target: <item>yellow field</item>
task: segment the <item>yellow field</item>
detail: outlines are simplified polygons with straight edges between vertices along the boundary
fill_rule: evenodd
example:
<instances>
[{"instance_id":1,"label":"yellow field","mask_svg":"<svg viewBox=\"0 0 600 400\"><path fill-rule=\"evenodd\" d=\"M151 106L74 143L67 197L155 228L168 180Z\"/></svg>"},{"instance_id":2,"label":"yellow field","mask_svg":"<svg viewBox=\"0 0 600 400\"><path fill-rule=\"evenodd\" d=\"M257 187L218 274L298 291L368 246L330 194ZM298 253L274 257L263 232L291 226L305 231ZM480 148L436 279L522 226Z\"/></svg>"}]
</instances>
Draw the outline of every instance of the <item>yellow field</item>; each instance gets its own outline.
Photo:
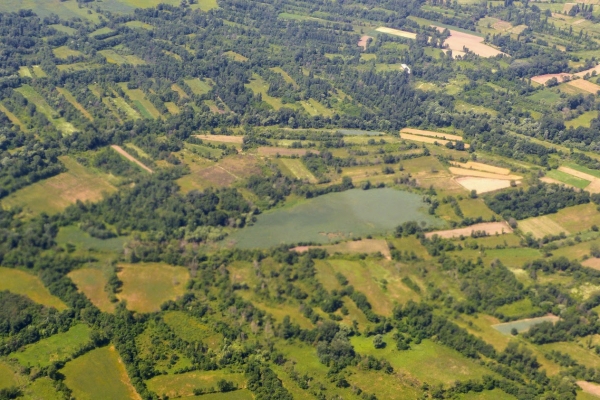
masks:
<instances>
[{"instance_id":1,"label":"yellow field","mask_svg":"<svg viewBox=\"0 0 600 400\"><path fill-rule=\"evenodd\" d=\"M113 50L102 50L98 52L105 57L106 61L109 63L121 65L126 64L130 64L136 66L145 64L145 61L136 56L132 55L121 55L117 53Z\"/></svg>"},{"instance_id":2,"label":"yellow field","mask_svg":"<svg viewBox=\"0 0 600 400\"><path fill-rule=\"evenodd\" d=\"M488 235L492 235L508 233L512 233L512 229L508 225L506 222L492 222L486 223L476 224L468 227L449 230L430 232L426 233L426 237L430 238L435 235L439 236L443 238L454 238L462 236L466 237L470 236L473 231L485 231Z\"/></svg>"},{"instance_id":3,"label":"yellow field","mask_svg":"<svg viewBox=\"0 0 600 400\"><path fill-rule=\"evenodd\" d=\"M510 181L503 179L498 179L475 177L464 176L455 179L455 181L469 191L474 190L479 194L486 193L510 187ZM520 181L516 181L516 183L520 183Z\"/></svg>"},{"instance_id":4,"label":"yellow field","mask_svg":"<svg viewBox=\"0 0 600 400\"><path fill-rule=\"evenodd\" d=\"M66 46L62 46L57 48L53 49L53 53L57 58L66 59L71 56L76 57L83 55L84 54L78 51L74 50L73 50Z\"/></svg>"},{"instance_id":5,"label":"yellow field","mask_svg":"<svg viewBox=\"0 0 600 400\"><path fill-rule=\"evenodd\" d=\"M437 138L457 141L461 141L463 140L462 136L440 132L428 131L418 129L408 128L404 128L399 132L422 136L433 137Z\"/></svg>"},{"instance_id":6,"label":"yellow field","mask_svg":"<svg viewBox=\"0 0 600 400\"><path fill-rule=\"evenodd\" d=\"M63 156L59 158L66 167L68 171L26 187L15 192L3 199L1 203L4 208L23 207L25 211L34 214L44 212L51 214L59 212L79 200L83 202L88 201L94 202L102 199L104 193L116 192L116 188L109 183L109 176L101 173L93 173L68 156Z\"/></svg>"},{"instance_id":7,"label":"yellow field","mask_svg":"<svg viewBox=\"0 0 600 400\"><path fill-rule=\"evenodd\" d=\"M396 29L384 27L380 27L376 29L376 31L406 38L412 39L416 39L417 34L410 32L404 31Z\"/></svg>"},{"instance_id":8,"label":"yellow field","mask_svg":"<svg viewBox=\"0 0 600 400\"><path fill-rule=\"evenodd\" d=\"M30 69L26 66L21 66L19 70L19 76L23 77L32 78L33 76Z\"/></svg>"},{"instance_id":9,"label":"yellow field","mask_svg":"<svg viewBox=\"0 0 600 400\"><path fill-rule=\"evenodd\" d=\"M309 181L311 183L315 183L318 181L315 177L305 166L300 159L281 158L280 161L296 178Z\"/></svg>"},{"instance_id":10,"label":"yellow field","mask_svg":"<svg viewBox=\"0 0 600 400\"><path fill-rule=\"evenodd\" d=\"M581 79L575 79L577 80L572 80L567 84L569 85L582 90L589 93L596 94L600 89L600 85L595 84L591 82Z\"/></svg>"},{"instance_id":11,"label":"yellow field","mask_svg":"<svg viewBox=\"0 0 600 400\"><path fill-rule=\"evenodd\" d=\"M283 76L284 81L291 84L292 84L297 90L298 86L294 79L286 72L280 67L275 67L270 69L273 71L278 73Z\"/></svg>"},{"instance_id":12,"label":"yellow field","mask_svg":"<svg viewBox=\"0 0 600 400\"><path fill-rule=\"evenodd\" d=\"M552 220L549 216L540 216L542 217L529 218L518 222L518 226L522 231L526 233L530 233L537 238L541 238L547 235L557 235L564 231L565 234L569 234L569 232L556 222Z\"/></svg>"},{"instance_id":13,"label":"yellow field","mask_svg":"<svg viewBox=\"0 0 600 400\"><path fill-rule=\"evenodd\" d=\"M49 290L45 287L37 276L19 270L0 267L0 291L7 290L13 293L23 295L38 303L49 307L53 307L61 311L66 309L67 307L60 299L50 294Z\"/></svg>"},{"instance_id":14,"label":"yellow field","mask_svg":"<svg viewBox=\"0 0 600 400\"><path fill-rule=\"evenodd\" d=\"M454 165L464 169L472 169L487 172L504 175L510 174L510 170L506 168L497 167L477 162L469 161L465 163L454 163Z\"/></svg>"},{"instance_id":15,"label":"yellow field","mask_svg":"<svg viewBox=\"0 0 600 400\"><path fill-rule=\"evenodd\" d=\"M47 75L39 65L37 65L32 67L33 71L37 78L43 78L47 77Z\"/></svg>"},{"instance_id":16,"label":"yellow field","mask_svg":"<svg viewBox=\"0 0 600 400\"><path fill-rule=\"evenodd\" d=\"M178 297L184 294L186 285L189 278L189 274L187 269L182 267L176 267L161 263L150 263L128 264L121 263L119 267L118 277L123 283L122 293L117 294L118 299L127 301L127 305L128 309L139 312L154 312L160 310L160 305L168 300L174 300Z\"/></svg>"},{"instance_id":17,"label":"yellow field","mask_svg":"<svg viewBox=\"0 0 600 400\"><path fill-rule=\"evenodd\" d=\"M85 294L90 301L103 312L114 312L114 303L111 303L105 290L108 279L104 271L93 268L83 268L70 272L68 275L69 277L81 292Z\"/></svg>"},{"instance_id":18,"label":"yellow field","mask_svg":"<svg viewBox=\"0 0 600 400\"><path fill-rule=\"evenodd\" d=\"M85 116L88 120L93 121L94 119L91 115L75 98L67 89L63 88L57 87L57 91L78 110Z\"/></svg>"},{"instance_id":19,"label":"yellow field","mask_svg":"<svg viewBox=\"0 0 600 400\"><path fill-rule=\"evenodd\" d=\"M180 98L188 98L188 96L184 90L178 85L177 84L173 84L171 87L171 89L179 94Z\"/></svg>"}]
</instances>

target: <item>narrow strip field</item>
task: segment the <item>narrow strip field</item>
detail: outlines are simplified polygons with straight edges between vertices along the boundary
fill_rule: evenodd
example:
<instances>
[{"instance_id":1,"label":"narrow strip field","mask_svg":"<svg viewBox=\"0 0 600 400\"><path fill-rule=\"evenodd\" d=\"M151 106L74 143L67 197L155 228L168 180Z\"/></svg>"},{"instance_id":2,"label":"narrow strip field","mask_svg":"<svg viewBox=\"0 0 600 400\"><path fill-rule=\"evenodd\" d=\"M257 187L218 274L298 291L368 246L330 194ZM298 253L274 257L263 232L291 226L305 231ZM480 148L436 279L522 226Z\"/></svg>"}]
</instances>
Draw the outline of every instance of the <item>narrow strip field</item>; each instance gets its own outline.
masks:
<instances>
[{"instance_id":1,"label":"narrow strip field","mask_svg":"<svg viewBox=\"0 0 600 400\"><path fill-rule=\"evenodd\" d=\"M5 107L4 105L0 103L0 112L4 113L13 124L19 126L22 131L26 132L27 130L25 125L22 121Z\"/></svg>"},{"instance_id":2,"label":"narrow strip field","mask_svg":"<svg viewBox=\"0 0 600 400\"><path fill-rule=\"evenodd\" d=\"M304 149L300 148L298 149L294 148L278 147L259 147L257 150L259 155L264 156L275 156L278 154L282 156L302 156L309 152L318 154L319 152L318 150L310 149Z\"/></svg>"},{"instance_id":3,"label":"narrow strip field","mask_svg":"<svg viewBox=\"0 0 600 400\"><path fill-rule=\"evenodd\" d=\"M243 143L243 136L220 135L193 135L199 139L208 141L212 141L224 143L228 143L241 144Z\"/></svg>"},{"instance_id":4,"label":"narrow strip field","mask_svg":"<svg viewBox=\"0 0 600 400\"><path fill-rule=\"evenodd\" d=\"M128 160L136 164L142 168L150 173L153 173L153 170L148 167L142 163L134 157L125 151L124 149L117 145L111 145L112 148L117 152Z\"/></svg>"},{"instance_id":5,"label":"narrow strip field","mask_svg":"<svg viewBox=\"0 0 600 400\"><path fill-rule=\"evenodd\" d=\"M510 170L506 168L497 167L477 162L469 161L465 163L452 163L456 166L465 169L471 169L476 170L493 173L495 174L506 175L510 174Z\"/></svg>"},{"instance_id":6,"label":"narrow strip field","mask_svg":"<svg viewBox=\"0 0 600 400\"><path fill-rule=\"evenodd\" d=\"M409 32L401 30L390 28L384 27L380 27L376 29L376 31L389 34L396 36L412 39L416 39L416 33ZM365 42L365 50L366 48L366 40ZM359 41L359 46L361 46L360 42Z\"/></svg>"},{"instance_id":7,"label":"narrow strip field","mask_svg":"<svg viewBox=\"0 0 600 400\"><path fill-rule=\"evenodd\" d=\"M455 167L449 167L450 172L455 175L462 176L468 176L485 178L505 180L519 180L523 178L521 176L513 175L509 175L497 174L489 172L479 171L471 169L467 169Z\"/></svg>"},{"instance_id":8,"label":"narrow strip field","mask_svg":"<svg viewBox=\"0 0 600 400\"><path fill-rule=\"evenodd\" d=\"M72 105L85 116L88 120L93 121L94 119L90 113L83 107L67 89L63 88L57 87L57 91Z\"/></svg>"},{"instance_id":9,"label":"narrow strip field","mask_svg":"<svg viewBox=\"0 0 600 400\"><path fill-rule=\"evenodd\" d=\"M568 86L569 85L587 92L589 93L596 94L600 91L600 85L581 79L575 79L577 80L572 80L568 82Z\"/></svg>"},{"instance_id":10,"label":"narrow strip field","mask_svg":"<svg viewBox=\"0 0 600 400\"><path fill-rule=\"evenodd\" d=\"M404 128L399 132L422 136L432 137L450 140L459 141L463 140L462 136L440 132L429 131L410 128Z\"/></svg>"},{"instance_id":11,"label":"narrow strip field","mask_svg":"<svg viewBox=\"0 0 600 400\"><path fill-rule=\"evenodd\" d=\"M511 330L514 328L519 332L523 332L529 330L533 326L543 322L552 322L554 323L559 320L559 317L552 315L541 317L524 319L511 322L492 325L495 329L507 335L511 334Z\"/></svg>"},{"instance_id":12,"label":"narrow strip field","mask_svg":"<svg viewBox=\"0 0 600 400\"><path fill-rule=\"evenodd\" d=\"M58 114L36 90L31 85L24 85L19 88L15 89L35 105L37 110L45 115L48 120L59 130L64 134L69 135L76 131L76 128L70 123L63 118L58 116Z\"/></svg>"},{"instance_id":13,"label":"narrow strip field","mask_svg":"<svg viewBox=\"0 0 600 400\"><path fill-rule=\"evenodd\" d=\"M512 230L506 222L491 222L489 223L484 223L472 225L467 227L449 230L429 232L424 235L428 238L430 238L436 235L443 238L455 238L463 236L466 237L470 236L474 232L485 232L489 235L512 233Z\"/></svg>"}]
</instances>

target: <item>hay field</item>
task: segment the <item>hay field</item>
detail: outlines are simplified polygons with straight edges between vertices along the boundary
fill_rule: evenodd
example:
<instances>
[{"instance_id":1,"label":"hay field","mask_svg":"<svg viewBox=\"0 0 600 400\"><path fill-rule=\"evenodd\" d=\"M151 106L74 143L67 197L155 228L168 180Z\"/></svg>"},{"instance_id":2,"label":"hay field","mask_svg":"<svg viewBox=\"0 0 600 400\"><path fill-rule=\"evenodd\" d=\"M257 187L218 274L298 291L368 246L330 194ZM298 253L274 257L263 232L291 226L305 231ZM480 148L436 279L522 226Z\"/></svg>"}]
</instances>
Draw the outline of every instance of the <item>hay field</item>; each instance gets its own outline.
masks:
<instances>
[{"instance_id":1,"label":"hay field","mask_svg":"<svg viewBox=\"0 0 600 400\"><path fill-rule=\"evenodd\" d=\"M483 43L484 38L482 37L467 33L454 30L450 30L450 35L444 42L453 52L458 51L463 52L465 47L470 51L482 57L493 57L501 54L508 55L490 46ZM436 27L440 31L444 31L445 28Z\"/></svg>"},{"instance_id":2,"label":"hay field","mask_svg":"<svg viewBox=\"0 0 600 400\"><path fill-rule=\"evenodd\" d=\"M569 85L582 90L589 93L596 94L600 91L600 85L587 81L583 79L575 79L577 80L572 80L567 83Z\"/></svg>"},{"instance_id":3,"label":"hay field","mask_svg":"<svg viewBox=\"0 0 600 400\"><path fill-rule=\"evenodd\" d=\"M189 278L189 274L186 268L172 266L162 263L145 263L131 264L121 263L119 266L118 278L123 282L122 292L117 295L118 299L127 301L127 305L128 309L139 312L152 312L160 310L160 305L168 300L174 300L178 297L184 294L186 285Z\"/></svg>"},{"instance_id":4,"label":"hay field","mask_svg":"<svg viewBox=\"0 0 600 400\"><path fill-rule=\"evenodd\" d=\"M588 230L594 225L600 226L600 213L597 212L596 205L591 203L564 208L555 213L548 216L561 225L566 231L573 232L578 232Z\"/></svg>"},{"instance_id":5,"label":"hay field","mask_svg":"<svg viewBox=\"0 0 600 400\"><path fill-rule=\"evenodd\" d=\"M584 172L579 171L570 167L562 166L557 169L560 171L566 173L580 179L585 180L591 183L584 188L591 193L600 193L600 179L594 176Z\"/></svg>"},{"instance_id":6,"label":"hay field","mask_svg":"<svg viewBox=\"0 0 600 400\"><path fill-rule=\"evenodd\" d=\"M92 172L68 156L63 156L59 158L66 167L68 171L18 190L1 201L3 208L20 206L30 213L37 214L43 212L51 214L59 212L79 200L83 202L88 201L94 202L102 199L104 193L111 193L117 189L109 183L109 176L101 173Z\"/></svg>"},{"instance_id":7,"label":"hay field","mask_svg":"<svg viewBox=\"0 0 600 400\"><path fill-rule=\"evenodd\" d=\"M590 181L572 175L563 171L559 170L551 170L547 172L546 176L561 183L563 183L569 186L578 188L583 189L590 185Z\"/></svg>"},{"instance_id":8,"label":"hay field","mask_svg":"<svg viewBox=\"0 0 600 400\"><path fill-rule=\"evenodd\" d=\"M288 169L295 178L313 183L317 183L317 179L306 167L300 159L281 158L279 161L284 167Z\"/></svg>"},{"instance_id":9,"label":"hay field","mask_svg":"<svg viewBox=\"0 0 600 400\"><path fill-rule=\"evenodd\" d=\"M70 48L66 46L62 46L57 48L53 49L53 54L58 58L63 59L67 59L71 56L74 57L78 57L83 55L84 54L76 50L70 49Z\"/></svg>"},{"instance_id":10,"label":"hay field","mask_svg":"<svg viewBox=\"0 0 600 400\"><path fill-rule=\"evenodd\" d=\"M124 399L141 400L131 383L124 364L120 358L118 353L114 347L109 347L97 348L66 364L61 373L65 375L65 383L73 392L73 396L78 399L95 400L118 399Z\"/></svg>"},{"instance_id":11,"label":"hay field","mask_svg":"<svg viewBox=\"0 0 600 400\"><path fill-rule=\"evenodd\" d=\"M35 89L29 85L24 85L16 89L16 90L35 105L38 112L43 113L52 124L65 135L69 135L76 131L76 129L70 122L66 121L63 117L59 117L59 115Z\"/></svg>"},{"instance_id":12,"label":"hay field","mask_svg":"<svg viewBox=\"0 0 600 400\"><path fill-rule=\"evenodd\" d=\"M91 330L86 324L79 324L70 328L67 332L59 333L26 346L18 351L10 354L9 358L15 358L22 366L41 367L46 367L54 362L66 360L69 357L84 344L88 343Z\"/></svg>"},{"instance_id":13,"label":"hay field","mask_svg":"<svg viewBox=\"0 0 600 400\"><path fill-rule=\"evenodd\" d=\"M153 170L148 167L140 161L128 153L121 147L117 145L111 145L111 146L114 150L125 158L129 161L134 163L143 169L150 173L153 173Z\"/></svg>"},{"instance_id":14,"label":"hay field","mask_svg":"<svg viewBox=\"0 0 600 400\"><path fill-rule=\"evenodd\" d=\"M453 174L459 176L467 176L484 178L504 180L519 180L523 177L516 175L512 175L500 174L476 170L472 169L468 169L456 167L449 167L449 171Z\"/></svg>"},{"instance_id":15,"label":"hay field","mask_svg":"<svg viewBox=\"0 0 600 400\"><path fill-rule=\"evenodd\" d=\"M530 233L537 238L541 238L547 235L557 235L564 231L565 234L569 234L569 232L559 224L548 216L541 216L539 217L529 218L518 222L518 226L522 231L526 233Z\"/></svg>"},{"instance_id":16,"label":"hay field","mask_svg":"<svg viewBox=\"0 0 600 400\"><path fill-rule=\"evenodd\" d=\"M82 268L70 272L68 276L82 293L97 307L104 312L113 312L115 308L115 304L110 302L105 287L108 282L108 277L106 272L100 269L94 268Z\"/></svg>"},{"instance_id":17,"label":"hay field","mask_svg":"<svg viewBox=\"0 0 600 400\"><path fill-rule=\"evenodd\" d=\"M298 148L276 147L267 147L263 146L258 148L257 151L258 155L263 156L275 156L277 155L289 157L292 156L303 156L309 152L318 154L319 150Z\"/></svg>"},{"instance_id":18,"label":"hay field","mask_svg":"<svg viewBox=\"0 0 600 400\"><path fill-rule=\"evenodd\" d=\"M416 33L409 32L401 30L390 28L384 27L380 27L376 29L376 31L389 34L396 36L397 36L410 39L416 39ZM365 42L365 50L366 48L366 40ZM359 41L359 45L360 47L360 43Z\"/></svg>"},{"instance_id":19,"label":"hay field","mask_svg":"<svg viewBox=\"0 0 600 400\"><path fill-rule=\"evenodd\" d=\"M511 229L506 222L492 222L488 223L483 223L472 225L467 227L449 230L429 232L424 235L429 238L435 235L444 238L455 238L463 236L466 237L470 236L472 232L477 231L485 231L489 235L503 234L508 233L512 233L512 229Z\"/></svg>"},{"instance_id":20,"label":"hay field","mask_svg":"<svg viewBox=\"0 0 600 400\"><path fill-rule=\"evenodd\" d=\"M535 82L545 86L546 82L553 78L557 79L559 83L563 82L564 78L571 78L572 76L571 74L567 73L560 73L556 74L546 74L542 75L534 76L531 78L532 82Z\"/></svg>"},{"instance_id":21,"label":"hay field","mask_svg":"<svg viewBox=\"0 0 600 400\"><path fill-rule=\"evenodd\" d=\"M409 128L404 128L399 132L423 136L432 137L450 140L457 141L461 141L463 140L462 136L440 132L429 131L417 129Z\"/></svg>"},{"instance_id":22,"label":"hay field","mask_svg":"<svg viewBox=\"0 0 600 400\"><path fill-rule=\"evenodd\" d=\"M165 102L164 104L171 115L176 115L180 114L181 110L180 109L175 103L171 102Z\"/></svg>"},{"instance_id":23,"label":"hay field","mask_svg":"<svg viewBox=\"0 0 600 400\"><path fill-rule=\"evenodd\" d=\"M240 389L246 387L246 379L243 373L230 373L225 370L219 370L217 371L195 371L174 375L159 375L147 381L148 388L154 392L166 395L170 398L193 396L193 390L196 388L201 388L205 390L212 388L216 389L217 381L224 379L235 383ZM236 391L227 394L234 394Z\"/></svg>"},{"instance_id":24,"label":"hay field","mask_svg":"<svg viewBox=\"0 0 600 400\"><path fill-rule=\"evenodd\" d=\"M454 179L456 182L466 189L470 191L475 190L478 194L486 193L510 187L510 181L503 179L491 178L471 177L465 176ZM515 183L519 184L520 180Z\"/></svg>"},{"instance_id":25,"label":"hay field","mask_svg":"<svg viewBox=\"0 0 600 400\"><path fill-rule=\"evenodd\" d=\"M57 91L72 105L85 116L88 120L93 121L94 119L90 113L84 108L68 90L64 88L56 87Z\"/></svg>"},{"instance_id":26,"label":"hay field","mask_svg":"<svg viewBox=\"0 0 600 400\"><path fill-rule=\"evenodd\" d=\"M456 162L452 164L460 168L467 169L471 169L503 175L507 175L510 174L510 170L507 168L496 167L491 165L485 164L478 162L469 161L465 163Z\"/></svg>"},{"instance_id":27,"label":"hay field","mask_svg":"<svg viewBox=\"0 0 600 400\"><path fill-rule=\"evenodd\" d=\"M53 307L60 311L67 309L67 306L59 298L52 295L37 276L25 272L20 270L0 267L0 291L5 290L28 297L33 301L48 307Z\"/></svg>"},{"instance_id":28,"label":"hay field","mask_svg":"<svg viewBox=\"0 0 600 400\"><path fill-rule=\"evenodd\" d=\"M202 140L233 144L242 144L243 142L243 136L221 135L209 135L204 134L200 135L193 135L197 138Z\"/></svg>"},{"instance_id":29,"label":"hay field","mask_svg":"<svg viewBox=\"0 0 600 400\"><path fill-rule=\"evenodd\" d=\"M330 254L339 253L362 254L368 254L380 252L386 259L391 260L391 255L389 247L386 240L380 239L363 239L359 240L348 241L333 245L317 246L298 246L290 250L302 253L307 251L311 248L318 248L326 250Z\"/></svg>"}]
</instances>

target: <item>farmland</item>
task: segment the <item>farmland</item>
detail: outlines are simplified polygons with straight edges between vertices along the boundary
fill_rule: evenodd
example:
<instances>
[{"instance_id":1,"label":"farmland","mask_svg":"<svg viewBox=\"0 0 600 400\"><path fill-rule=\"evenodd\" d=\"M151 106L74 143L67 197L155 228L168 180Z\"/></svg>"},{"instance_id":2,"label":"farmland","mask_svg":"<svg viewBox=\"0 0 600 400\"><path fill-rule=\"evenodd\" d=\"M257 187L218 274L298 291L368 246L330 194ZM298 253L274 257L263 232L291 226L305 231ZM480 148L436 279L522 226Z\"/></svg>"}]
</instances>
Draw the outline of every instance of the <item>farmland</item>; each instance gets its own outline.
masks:
<instances>
[{"instance_id":1,"label":"farmland","mask_svg":"<svg viewBox=\"0 0 600 400\"><path fill-rule=\"evenodd\" d=\"M131 384L123 363L120 358L114 347L105 347L96 349L66 364L63 370L65 377L65 384L72 390L74 395L83 399L104 399L109 398L132 399L138 399L140 398ZM96 374L89 374L85 372L91 369L94 370Z\"/></svg>"},{"instance_id":2,"label":"farmland","mask_svg":"<svg viewBox=\"0 0 600 400\"><path fill-rule=\"evenodd\" d=\"M123 290L117 295L121 299L127 301L128 307L133 310L141 312L150 312L158 310L161 304L168 300L173 300L184 293L186 284L189 278L188 273L184 268L171 266L165 264L153 263L146 264L120 264L118 274L119 278L123 283Z\"/></svg>"},{"instance_id":3,"label":"farmland","mask_svg":"<svg viewBox=\"0 0 600 400\"><path fill-rule=\"evenodd\" d=\"M599 10L595 2L430 1L269 2L225 0L4 0L0 10L0 398L49 399L354 399L588 399L599 391L600 352L600 120Z\"/></svg>"}]
</instances>

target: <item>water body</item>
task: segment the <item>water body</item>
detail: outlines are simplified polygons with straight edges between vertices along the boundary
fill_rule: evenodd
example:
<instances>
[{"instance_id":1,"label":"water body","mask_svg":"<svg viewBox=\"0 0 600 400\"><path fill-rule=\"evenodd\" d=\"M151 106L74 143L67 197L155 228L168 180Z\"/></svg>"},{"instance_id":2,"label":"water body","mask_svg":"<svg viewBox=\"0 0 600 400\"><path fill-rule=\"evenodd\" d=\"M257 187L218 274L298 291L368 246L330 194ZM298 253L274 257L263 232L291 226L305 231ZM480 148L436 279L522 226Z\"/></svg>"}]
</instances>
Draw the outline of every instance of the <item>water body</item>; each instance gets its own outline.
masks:
<instances>
[{"instance_id":1,"label":"water body","mask_svg":"<svg viewBox=\"0 0 600 400\"><path fill-rule=\"evenodd\" d=\"M424 222L428 224L441 225L441 221L427 214L427 206L422 200L422 195L387 188L366 190L355 189L343 192L327 194L287 208L277 209L258 216L256 223L237 232L225 239L226 242L240 248L266 248L285 243L313 242L318 243L326 243L341 239L388 232L400 224L410 221Z\"/></svg>"}]
</instances>

